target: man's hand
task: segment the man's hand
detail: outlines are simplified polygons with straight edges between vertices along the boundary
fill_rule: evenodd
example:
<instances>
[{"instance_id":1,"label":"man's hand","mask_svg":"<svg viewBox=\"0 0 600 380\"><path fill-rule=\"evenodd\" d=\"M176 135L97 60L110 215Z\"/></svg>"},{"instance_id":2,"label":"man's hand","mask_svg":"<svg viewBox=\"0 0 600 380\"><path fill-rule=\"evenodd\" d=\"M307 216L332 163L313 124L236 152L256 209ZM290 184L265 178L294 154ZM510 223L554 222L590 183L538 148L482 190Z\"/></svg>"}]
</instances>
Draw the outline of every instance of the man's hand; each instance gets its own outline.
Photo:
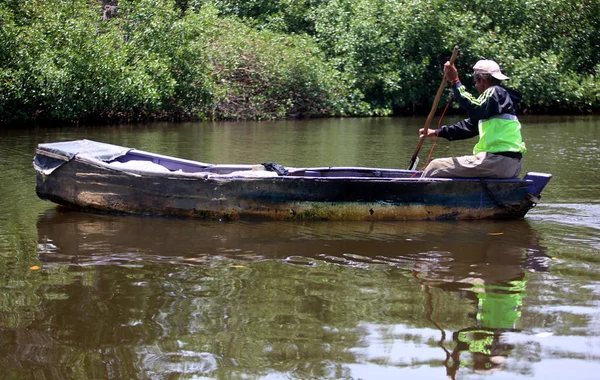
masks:
<instances>
[{"instance_id":1,"label":"man's hand","mask_svg":"<svg viewBox=\"0 0 600 380\"><path fill-rule=\"evenodd\" d=\"M453 82L454 80L458 78L458 73L456 67L448 61L444 64L444 73L446 77L446 78L449 82Z\"/></svg>"},{"instance_id":2,"label":"man's hand","mask_svg":"<svg viewBox=\"0 0 600 380\"><path fill-rule=\"evenodd\" d=\"M428 127L427 131L427 135L425 137L432 137L437 135L436 130L437 129L429 129ZM424 136L425 128L421 128L419 131L420 138L424 137Z\"/></svg>"}]
</instances>

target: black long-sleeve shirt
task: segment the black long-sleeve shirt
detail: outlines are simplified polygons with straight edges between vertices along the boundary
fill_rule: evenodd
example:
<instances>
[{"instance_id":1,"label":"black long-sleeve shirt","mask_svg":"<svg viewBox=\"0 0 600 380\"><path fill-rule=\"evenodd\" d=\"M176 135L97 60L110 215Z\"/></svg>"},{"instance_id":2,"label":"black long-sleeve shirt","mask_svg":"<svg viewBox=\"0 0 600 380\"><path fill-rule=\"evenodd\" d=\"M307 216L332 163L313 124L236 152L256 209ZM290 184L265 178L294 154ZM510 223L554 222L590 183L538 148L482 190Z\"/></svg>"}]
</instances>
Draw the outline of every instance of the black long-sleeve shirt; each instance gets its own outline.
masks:
<instances>
[{"instance_id":1,"label":"black long-sleeve shirt","mask_svg":"<svg viewBox=\"0 0 600 380\"><path fill-rule=\"evenodd\" d=\"M520 94L506 89L500 86L493 86L487 89L477 98L473 97L466 89L463 84L459 81L452 85L454 97L458 100L460 105L468 114L468 118L450 126L443 126L436 131L439 136L451 140L457 140L466 139L477 136L479 133L478 126L479 120L484 120L502 114L516 114L514 105L520 100Z\"/></svg>"}]
</instances>

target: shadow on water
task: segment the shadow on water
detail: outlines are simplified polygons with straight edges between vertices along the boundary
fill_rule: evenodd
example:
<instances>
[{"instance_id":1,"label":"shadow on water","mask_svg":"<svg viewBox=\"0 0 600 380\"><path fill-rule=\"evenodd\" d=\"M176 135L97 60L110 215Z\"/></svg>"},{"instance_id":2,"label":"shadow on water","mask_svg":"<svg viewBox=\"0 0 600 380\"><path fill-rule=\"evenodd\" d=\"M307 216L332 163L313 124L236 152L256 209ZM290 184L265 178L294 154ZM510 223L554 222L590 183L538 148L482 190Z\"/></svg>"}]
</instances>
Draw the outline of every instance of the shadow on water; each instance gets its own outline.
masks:
<instances>
[{"instance_id":1,"label":"shadow on water","mask_svg":"<svg viewBox=\"0 0 600 380\"><path fill-rule=\"evenodd\" d=\"M398 275L409 280L399 287L397 279L381 288L374 287L373 293L391 291L398 292L387 301L393 305L400 293L417 293L408 297L421 312L390 307L359 315L356 323L417 326L438 331L439 337L431 339L441 356L436 360L444 366L448 377L455 378L461 368L467 366L477 373L487 373L504 368L506 359L514 348L507 340L505 333L517 331L529 272L547 270L549 259L539 244L537 235L527 221L460 223L404 222L300 222L209 222L205 221L91 214L57 208L47 211L38 220L39 258L46 265L92 266L127 265L134 263L167 263L179 266L210 266L217 262L226 262L233 266L272 262L299 268L301 276L310 276L313 269L324 265L352 269L354 274L367 273L364 278L356 278L364 291L369 290L369 278L381 273L391 277ZM410 344L407 332L395 331L385 336L372 332L345 347L356 353L351 362L372 364L381 362L380 352L374 357L357 342L361 340L376 342L400 342L403 347ZM404 358L389 356L386 365L405 366ZM313 368L308 375L327 374L326 370ZM329 361L342 361L338 356L322 353ZM326 295L325 299L343 298L342 294ZM431 358L422 358L422 365L431 365ZM352 375L360 377L361 369L354 368ZM385 308L368 298L374 308ZM298 336L286 337L293 342ZM294 375L307 376L302 371ZM325 329L328 323L321 321ZM274 342L261 342L270 345Z\"/></svg>"}]
</instances>

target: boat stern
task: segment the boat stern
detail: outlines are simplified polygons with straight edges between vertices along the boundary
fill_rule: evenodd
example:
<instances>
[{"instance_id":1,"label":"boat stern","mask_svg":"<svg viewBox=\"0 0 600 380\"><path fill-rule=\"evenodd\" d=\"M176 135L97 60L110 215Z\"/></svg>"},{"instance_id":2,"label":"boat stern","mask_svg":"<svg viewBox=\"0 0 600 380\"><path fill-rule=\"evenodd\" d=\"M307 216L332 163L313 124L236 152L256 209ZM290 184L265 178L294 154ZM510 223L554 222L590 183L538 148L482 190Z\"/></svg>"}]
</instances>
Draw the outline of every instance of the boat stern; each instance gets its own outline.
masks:
<instances>
[{"instance_id":1,"label":"boat stern","mask_svg":"<svg viewBox=\"0 0 600 380\"><path fill-rule=\"evenodd\" d=\"M529 172L523 179L527 181L533 181L527 188L528 196L533 203L538 203L541 198L541 193L552 177L552 175L548 173L534 172Z\"/></svg>"}]
</instances>

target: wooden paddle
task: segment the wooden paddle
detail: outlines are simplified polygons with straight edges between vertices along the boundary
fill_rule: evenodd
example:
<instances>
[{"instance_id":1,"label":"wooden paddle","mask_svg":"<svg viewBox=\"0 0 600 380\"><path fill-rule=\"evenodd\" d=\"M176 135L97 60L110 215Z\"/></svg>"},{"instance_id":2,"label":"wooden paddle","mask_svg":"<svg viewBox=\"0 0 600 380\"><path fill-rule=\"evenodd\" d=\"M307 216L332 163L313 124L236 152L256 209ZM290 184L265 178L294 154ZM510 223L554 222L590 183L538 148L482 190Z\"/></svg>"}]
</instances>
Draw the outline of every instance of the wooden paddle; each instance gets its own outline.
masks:
<instances>
[{"instance_id":1,"label":"wooden paddle","mask_svg":"<svg viewBox=\"0 0 600 380\"><path fill-rule=\"evenodd\" d=\"M408 170L416 170L418 162L418 154L427 135L429 127L437 109L438 104L442 94L445 89L447 80L444 74L442 82L438 90L436 95L430 112L427 118L425 123L423 136L421 137L417 146L411 158ZM455 46L452 54L450 59L450 63L454 64L458 54L458 46Z\"/></svg>"}]
</instances>

